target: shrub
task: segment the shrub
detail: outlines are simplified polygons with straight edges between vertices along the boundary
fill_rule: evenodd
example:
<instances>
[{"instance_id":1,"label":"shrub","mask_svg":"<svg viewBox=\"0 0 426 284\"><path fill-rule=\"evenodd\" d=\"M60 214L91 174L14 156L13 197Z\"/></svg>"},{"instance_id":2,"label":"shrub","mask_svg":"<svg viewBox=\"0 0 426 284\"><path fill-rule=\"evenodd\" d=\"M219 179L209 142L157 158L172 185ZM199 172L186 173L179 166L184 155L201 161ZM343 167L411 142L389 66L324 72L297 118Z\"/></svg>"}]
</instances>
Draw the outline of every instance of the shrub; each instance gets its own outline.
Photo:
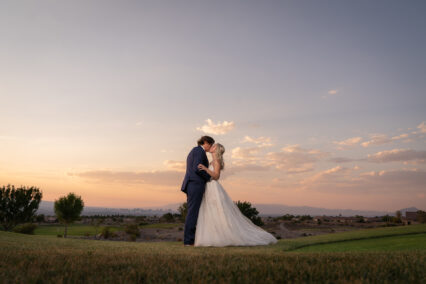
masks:
<instances>
[{"instance_id":1,"label":"shrub","mask_svg":"<svg viewBox=\"0 0 426 284\"><path fill-rule=\"evenodd\" d=\"M38 214L35 218L35 220L39 223L40 223L44 222L45 218L45 215L43 214Z\"/></svg>"},{"instance_id":2,"label":"shrub","mask_svg":"<svg viewBox=\"0 0 426 284\"><path fill-rule=\"evenodd\" d=\"M178 208L178 213L179 211L180 217L182 222L185 222L186 217L188 209L187 204L186 202L184 203Z\"/></svg>"},{"instance_id":3,"label":"shrub","mask_svg":"<svg viewBox=\"0 0 426 284\"><path fill-rule=\"evenodd\" d=\"M314 218L309 215L302 215L300 218L301 221L310 220L312 220Z\"/></svg>"},{"instance_id":4,"label":"shrub","mask_svg":"<svg viewBox=\"0 0 426 284\"><path fill-rule=\"evenodd\" d=\"M130 235L134 235L134 236L138 237L140 236L140 232L137 224L128 224L125 226L125 230L126 234Z\"/></svg>"},{"instance_id":5,"label":"shrub","mask_svg":"<svg viewBox=\"0 0 426 284\"><path fill-rule=\"evenodd\" d=\"M101 232L101 236L106 239L107 239L114 236L114 233L112 232L110 227L106 226L107 227L103 227Z\"/></svg>"},{"instance_id":6,"label":"shrub","mask_svg":"<svg viewBox=\"0 0 426 284\"><path fill-rule=\"evenodd\" d=\"M174 219L173 214L169 213L165 213L160 219L160 221L165 222L174 222Z\"/></svg>"},{"instance_id":7,"label":"shrub","mask_svg":"<svg viewBox=\"0 0 426 284\"><path fill-rule=\"evenodd\" d=\"M129 236L129 240L132 241L136 241L137 237L135 234L130 234Z\"/></svg>"},{"instance_id":8,"label":"shrub","mask_svg":"<svg viewBox=\"0 0 426 284\"><path fill-rule=\"evenodd\" d=\"M364 217L361 215L356 215L354 216L358 219L357 222L361 223L365 223Z\"/></svg>"},{"instance_id":9,"label":"shrub","mask_svg":"<svg viewBox=\"0 0 426 284\"><path fill-rule=\"evenodd\" d=\"M26 224L19 225L14 228L13 231L17 233L28 234L34 234L34 231L37 227L37 225L32 223L24 223Z\"/></svg>"},{"instance_id":10,"label":"shrub","mask_svg":"<svg viewBox=\"0 0 426 284\"><path fill-rule=\"evenodd\" d=\"M295 216L290 214L286 214L281 217L280 218L280 219L289 221L293 219L294 217Z\"/></svg>"}]
</instances>

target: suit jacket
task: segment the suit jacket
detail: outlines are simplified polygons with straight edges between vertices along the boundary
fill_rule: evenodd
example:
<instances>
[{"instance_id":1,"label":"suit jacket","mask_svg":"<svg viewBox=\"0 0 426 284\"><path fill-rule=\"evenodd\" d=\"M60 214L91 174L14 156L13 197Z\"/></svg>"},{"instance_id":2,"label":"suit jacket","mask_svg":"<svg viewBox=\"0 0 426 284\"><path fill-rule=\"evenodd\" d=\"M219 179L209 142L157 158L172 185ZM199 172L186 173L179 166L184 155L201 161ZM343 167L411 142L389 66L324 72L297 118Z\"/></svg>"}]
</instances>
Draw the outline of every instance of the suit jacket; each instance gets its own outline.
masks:
<instances>
[{"instance_id":1,"label":"suit jacket","mask_svg":"<svg viewBox=\"0 0 426 284\"><path fill-rule=\"evenodd\" d=\"M197 181L203 183L205 183L210 180L211 176L205 171L198 169L198 164L202 164L207 167L209 166L207 156L202 146L194 147L188 155L186 165L186 171L184 179L182 184L181 191L187 193L187 186L190 181Z\"/></svg>"}]
</instances>

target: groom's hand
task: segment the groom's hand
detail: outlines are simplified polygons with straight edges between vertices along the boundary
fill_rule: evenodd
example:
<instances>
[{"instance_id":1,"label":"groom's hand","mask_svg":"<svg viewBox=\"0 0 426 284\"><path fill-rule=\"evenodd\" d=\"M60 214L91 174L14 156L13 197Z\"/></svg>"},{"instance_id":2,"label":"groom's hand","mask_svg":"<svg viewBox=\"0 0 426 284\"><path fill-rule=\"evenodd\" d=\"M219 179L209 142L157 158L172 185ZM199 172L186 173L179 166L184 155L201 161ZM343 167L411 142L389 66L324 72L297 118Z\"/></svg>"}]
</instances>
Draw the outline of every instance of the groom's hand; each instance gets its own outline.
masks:
<instances>
[{"instance_id":1,"label":"groom's hand","mask_svg":"<svg viewBox=\"0 0 426 284\"><path fill-rule=\"evenodd\" d=\"M199 170L202 170L207 171L207 167L202 164L199 164L198 167Z\"/></svg>"}]
</instances>

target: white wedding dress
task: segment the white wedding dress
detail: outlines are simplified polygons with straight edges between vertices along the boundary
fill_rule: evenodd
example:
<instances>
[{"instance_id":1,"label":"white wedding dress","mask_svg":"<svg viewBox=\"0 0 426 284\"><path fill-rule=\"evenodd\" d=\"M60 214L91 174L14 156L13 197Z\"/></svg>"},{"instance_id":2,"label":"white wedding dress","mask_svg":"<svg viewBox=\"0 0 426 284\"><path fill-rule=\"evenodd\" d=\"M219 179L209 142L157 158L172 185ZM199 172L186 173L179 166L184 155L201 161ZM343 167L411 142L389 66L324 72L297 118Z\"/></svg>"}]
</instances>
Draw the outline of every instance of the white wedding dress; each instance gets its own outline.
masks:
<instances>
[{"instance_id":1,"label":"white wedding dress","mask_svg":"<svg viewBox=\"0 0 426 284\"><path fill-rule=\"evenodd\" d=\"M278 241L274 236L261 228L253 224L250 219L243 215L235 203L231 199L221 185L216 179L206 183L205 192L201 203L197 222L194 246L215 246L219 247L228 246L250 246L274 244Z\"/></svg>"}]
</instances>

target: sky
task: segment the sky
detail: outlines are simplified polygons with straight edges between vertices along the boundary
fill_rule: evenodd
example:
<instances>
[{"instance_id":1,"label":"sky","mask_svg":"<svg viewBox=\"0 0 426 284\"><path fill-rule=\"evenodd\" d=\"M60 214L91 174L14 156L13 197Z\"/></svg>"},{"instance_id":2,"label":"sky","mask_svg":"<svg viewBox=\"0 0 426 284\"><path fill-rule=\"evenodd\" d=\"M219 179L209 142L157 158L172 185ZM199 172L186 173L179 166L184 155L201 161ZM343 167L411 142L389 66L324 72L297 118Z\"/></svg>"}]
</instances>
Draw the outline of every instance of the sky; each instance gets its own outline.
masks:
<instances>
[{"instance_id":1,"label":"sky","mask_svg":"<svg viewBox=\"0 0 426 284\"><path fill-rule=\"evenodd\" d=\"M152 207L184 202L187 196L180 191L187 155L201 135L209 135L225 146L225 168L220 181L232 199L252 202L330 208L392 211L412 206L426 210L426 43L426 3L422 1L308 1L304 0L284 1L106 1L22 1L4 0L0 5L0 185L35 186L42 190L44 200L52 201L71 192L81 195L87 206L124 207Z\"/></svg>"}]
</instances>

